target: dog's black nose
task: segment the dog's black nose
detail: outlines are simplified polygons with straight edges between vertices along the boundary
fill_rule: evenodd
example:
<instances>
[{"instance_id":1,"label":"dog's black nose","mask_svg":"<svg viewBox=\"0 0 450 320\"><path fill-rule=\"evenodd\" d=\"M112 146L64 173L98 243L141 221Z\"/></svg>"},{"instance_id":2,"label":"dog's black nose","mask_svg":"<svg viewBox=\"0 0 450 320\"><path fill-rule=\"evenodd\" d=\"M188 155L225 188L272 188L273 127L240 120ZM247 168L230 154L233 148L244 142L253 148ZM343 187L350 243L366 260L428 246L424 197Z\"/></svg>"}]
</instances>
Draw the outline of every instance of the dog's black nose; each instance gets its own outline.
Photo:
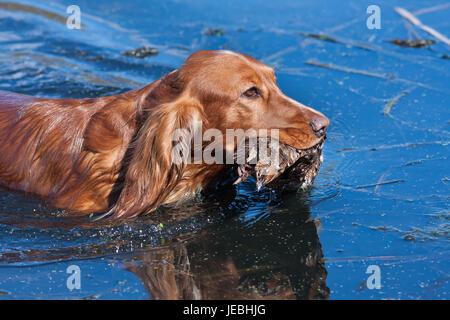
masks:
<instances>
[{"instance_id":1,"label":"dog's black nose","mask_svg":"<svg viewBox=\"0 0 450 320\"><path fill-rule=\"evenodd\" d=\"M327 129L330 123L330 122L327 117L321 116L316 116L311 120L310 124L314 132L317 137L321 137L325 135Z\"/></svg>"}]
</instances>

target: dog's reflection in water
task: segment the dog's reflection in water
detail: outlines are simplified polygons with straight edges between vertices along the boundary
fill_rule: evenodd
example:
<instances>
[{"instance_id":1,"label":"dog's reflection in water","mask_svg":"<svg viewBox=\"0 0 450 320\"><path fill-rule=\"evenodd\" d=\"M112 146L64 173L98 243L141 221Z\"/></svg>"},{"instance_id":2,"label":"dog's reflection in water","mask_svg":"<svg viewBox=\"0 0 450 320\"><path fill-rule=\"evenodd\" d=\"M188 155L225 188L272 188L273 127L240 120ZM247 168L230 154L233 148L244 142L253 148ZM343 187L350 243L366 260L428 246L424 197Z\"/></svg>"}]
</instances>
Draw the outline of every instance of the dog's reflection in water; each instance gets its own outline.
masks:
<instances>
[{"instance_id":1,"label":"dog's reflection in water","mask_svg":"<svg viewBox=\"0 0 450 320\"><path fill-rule=\"evenodd\" d=\"M302 208L295 212L274 212L264 219L255 222L250 225L237 218L223 221L212 228L204 230L201 234L189 240L176 242L159 250L154 250L137 255L134 262L126 267L141 279L149 294L151 299L329 299L329 290L326 284L327 273L323 260L323 253L317 231L317 220L310 220L308 208Z\"/></svg>"}]
</instances>

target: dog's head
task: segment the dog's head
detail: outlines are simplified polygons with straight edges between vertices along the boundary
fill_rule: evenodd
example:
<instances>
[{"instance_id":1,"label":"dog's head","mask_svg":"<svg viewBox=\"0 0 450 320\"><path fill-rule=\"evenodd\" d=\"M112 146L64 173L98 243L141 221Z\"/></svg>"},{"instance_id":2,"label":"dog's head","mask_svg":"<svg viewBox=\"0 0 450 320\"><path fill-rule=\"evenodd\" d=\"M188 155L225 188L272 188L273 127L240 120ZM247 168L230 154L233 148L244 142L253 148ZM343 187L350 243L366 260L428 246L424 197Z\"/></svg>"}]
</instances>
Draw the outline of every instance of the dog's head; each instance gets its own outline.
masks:
<instances>
[{"instance_id":1,"label":"dog's head","mask_svg":"<svg viewBox=\"0 0 450 320\"><path fill-rule=\"evenodd\" d=\"M329 121L323 114L300 103L286 96L277 85L274 70L249 56L229 51L200 51L191 55L178 71L177 80L184 86L185 93L197 101L207 118L208 126L216 128L224 132L228 129L278 129L280 134L280 141L298 149L307 149L319 143L324 137Z\"/></svg>"},{"instance_id":2,"label":"dog's head","mask_svg":"<svg viewBox=\"0 0 450 320\"><path fill-rule=\"evenodd\" d=\"M119 216L135 215L148 208L153 209L164 201L180 181L187 166L186 159L191 160L191 153L186 158L186 150L190 150L197 134L204 135L206 131L213 130L217 141L217 134L222 135L223 151L228 154L233 153L241 141L234 139L230 140L225 137L227 130L242 130L246 132L253 132L256 137L262 132L276 129L280 143L296 152L297 158L301 155L300 150L310 150L324 141L329 121L323 114L300 103L284 95L277 84L273 69L246 55L228 51L200 51L191 55L180 68L160 79L144 99L142 105L143 123L136 138L133 156L130 162L123 189L115 208ZM180 142L184 147L183 152L173 151ZM177 134L177 130L183 130L189 134ZM203 141L200 148L207 144ZM136 206L137 201L141 202Z\"/></svg>"}]
</instances>

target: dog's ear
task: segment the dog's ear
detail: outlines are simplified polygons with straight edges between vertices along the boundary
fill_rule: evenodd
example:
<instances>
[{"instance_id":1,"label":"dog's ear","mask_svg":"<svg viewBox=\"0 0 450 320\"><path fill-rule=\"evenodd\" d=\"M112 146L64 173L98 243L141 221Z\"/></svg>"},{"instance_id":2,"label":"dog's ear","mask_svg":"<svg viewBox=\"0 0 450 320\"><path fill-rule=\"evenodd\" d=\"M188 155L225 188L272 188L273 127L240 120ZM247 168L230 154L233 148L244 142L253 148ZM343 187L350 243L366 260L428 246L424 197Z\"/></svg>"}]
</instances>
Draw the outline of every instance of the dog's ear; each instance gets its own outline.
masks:
<instances>
[{"instance_id":1,"label":"dog's ear","mask_svg":"<svg viewBox=\"0 0 450 320\"><path fill-rule=\"evenodd\" d=\"M163 79L159 85L147 99L147 104L143 108L143 122L132 144L132 152L127 167L126 172L119 197L110 211L114 218L134 217L140 214L149 212L157 208L170 194L182 177L187 161L190 157L189 151L192 144L192 140L201 128L203 118L203 110L198 101L171 93L176 97L174 101L158 104L158 99L163 92L170 94L170 88L165 87L172 84L170 80Z\"/></svg>"}]
</instances>

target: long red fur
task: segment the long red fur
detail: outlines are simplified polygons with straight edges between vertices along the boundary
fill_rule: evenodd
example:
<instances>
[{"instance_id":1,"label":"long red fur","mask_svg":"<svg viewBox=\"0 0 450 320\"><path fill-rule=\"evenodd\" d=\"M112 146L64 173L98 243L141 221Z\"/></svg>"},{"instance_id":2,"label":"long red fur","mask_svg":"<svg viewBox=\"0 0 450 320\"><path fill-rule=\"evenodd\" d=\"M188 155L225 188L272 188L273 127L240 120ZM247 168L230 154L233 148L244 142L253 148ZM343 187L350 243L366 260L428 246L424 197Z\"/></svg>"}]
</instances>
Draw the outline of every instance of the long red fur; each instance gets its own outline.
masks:
<instances>
[{"instance_id":1,"label":"long red fur","mask_svg":"<svg viewBox=\"0 0 450 320\"><path fill-rule=\"evenodd\" d=\"M193 121L202 121L205 130L208 126L222 129L238 127L237 114L241 115L243 128L286 127L280 136L286 142L299 148L311 145L317 141L309 126L310 119L321 114L290 100L269 83L273 72L267 67L248 56L208 51L201 51L191 56L182 67L143 88L108 97L81 99L47 99L0 91L0 186L37 195L52 206L67 209L72 215L85 215L96 212L109 212L113 218L127 218L151 211L164 203L176 201L190 196L207 185L223 169L224 165L196 165L176 164L172 158L172 135L176 129L193 130ZM236 111L241 103L233 99L239 89L233 81L237 73L245 79L253 77L274 92L265 107L272 103L281 109L266 119L256 116L252 110ZM289 126L284 119L269 123L278 117L289 117Z\"/></svg>"}]
</instances>

